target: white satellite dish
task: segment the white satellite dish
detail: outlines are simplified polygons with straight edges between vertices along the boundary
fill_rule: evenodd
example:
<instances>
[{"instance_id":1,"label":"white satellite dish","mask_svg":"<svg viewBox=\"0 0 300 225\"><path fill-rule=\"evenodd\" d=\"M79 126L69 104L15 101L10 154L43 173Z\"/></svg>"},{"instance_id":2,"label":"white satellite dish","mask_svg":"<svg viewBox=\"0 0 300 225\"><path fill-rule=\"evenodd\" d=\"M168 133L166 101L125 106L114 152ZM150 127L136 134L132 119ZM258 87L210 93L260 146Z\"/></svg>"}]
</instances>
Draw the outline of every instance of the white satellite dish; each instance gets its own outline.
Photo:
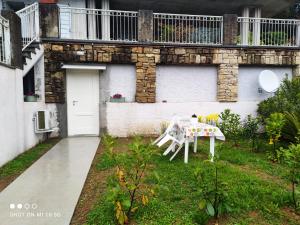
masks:
<instances>
[{"instance_id":1,"label":"white satellite dish","mask_svg":"<svg viewBox=\"0 0 300 225\"><path fill-rule=\"evenodd\" d=\"M269 70L265 70L261 72L259 76L259 84L261 88L265 91L269 93L273 93L277 91L280 86L280 82L278 77L273 71Z\"/></svg>"}]
</instances>

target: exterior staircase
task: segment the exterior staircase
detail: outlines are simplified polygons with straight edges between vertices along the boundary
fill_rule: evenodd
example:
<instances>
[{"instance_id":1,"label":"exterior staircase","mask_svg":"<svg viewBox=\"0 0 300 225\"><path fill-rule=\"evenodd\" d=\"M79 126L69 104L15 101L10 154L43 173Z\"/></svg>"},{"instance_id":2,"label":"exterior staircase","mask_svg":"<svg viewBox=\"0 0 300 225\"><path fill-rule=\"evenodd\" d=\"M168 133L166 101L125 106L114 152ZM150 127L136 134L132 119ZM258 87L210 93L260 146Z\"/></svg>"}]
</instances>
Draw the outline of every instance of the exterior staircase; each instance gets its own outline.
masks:
<instances>
[{"instance_id":1,"label":"exterior staircase","mask_svg":"<svg viewBox=\"0 0 300 225\"><path fill-rule=\"evenodd\" d=\"M23 76L25 76L30 70L39 60L43 55L44 49L43 51L43 46L38 42L32 42L31 44L22 51L23 63L24 67L23 72Z\"/></svg>"}]
</instances>

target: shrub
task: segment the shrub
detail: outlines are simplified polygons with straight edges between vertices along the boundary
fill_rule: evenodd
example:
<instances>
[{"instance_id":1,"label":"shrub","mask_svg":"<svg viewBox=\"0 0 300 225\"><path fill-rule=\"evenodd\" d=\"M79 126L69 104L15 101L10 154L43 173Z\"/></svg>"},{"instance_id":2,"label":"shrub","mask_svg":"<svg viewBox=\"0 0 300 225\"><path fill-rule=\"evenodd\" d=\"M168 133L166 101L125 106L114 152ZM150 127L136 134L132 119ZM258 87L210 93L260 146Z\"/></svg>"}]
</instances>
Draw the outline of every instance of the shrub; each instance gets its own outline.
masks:
<instances>
[{"instance_id":1,"label":"shrub","mask_svg":"<svg viewBox=\"0 0 300 225\"><path fill-rule=\"evenodd\" d=\"M299 143L300 135L300 112L296 111L298 112L286 112L284 113L286 122L284 128L283 126L282 134L283 138L288 141L294 143Z\"/></svg>"},{"instance_id":2,"label":"shrub","mask_svg":"<svg viewBox=\"0 0 300 225\"><path fill-rule=\"evenodd\" d=\"M284 114L280 113L274 113L270 115L270 117L266 119L266 131L270 138L270 140L269 144L274 146L273 147L270 156L271 159L276 161L278 157L277 158L277 153L276 144L281 136L281 132L283 127L285 123L285 119Z\"/></svg>"},{"instance_id":3,"label":"shrub","mask_svg":"<svg viewBox=\"0 0 300 225\"><path fill-rule=\"evenodd\" d=\"M133 215L139 208L147 205L151 196L154 196L154 187L145 183L145 179L148 171L148 167L151 157L157 151L154 145L143 143L141 138L137 137L134 140L129 146L129 153L118 154L114 152L114 146L115 144L114 139L109 136L104 136L103 141L106 150L114 161L117 166L116 173L112 178L109 187L109 192L107 200L113 204L115 208L115 216L119 225L128 224L132 218Z\"/></svg>"},{"instance_id":4,"label":"shrub","mask_svg":"<svg viewBox=\"0 0 300 225\"><path fill-rule=\"evenodd\" d=\"M284 151L284 156L285 161L289 167L290 168L289 179L292 185L292 201L295 211L300 210L300 201L298 198L296 190L296 185L300 183L300 144L296 145L292 144L288 149Z\"/></svg>"},{"instance_id":5,"label":"shrub","mask_svg":"<svg viewBox=\"0 0 300 225\"><path fill-rule=\"evenodd\" d=\"M254 150L257 138L260 121L258 118L255 118L250 115L249 114L245 120L244 119L243 126L243 132L244 136L250 140L252 144L251 145L251 149Z\"/></svg>"},{"instance_id":6,"label":"shrub","mask_svg":"<svg viewBox=\"0 0 300 225\"><path fill-rule=\"evenodd\" d=\"M258 105L258 114L262 116L264 120L270 116L271 114L276 112L283 113L286 111L291 112L300 111L300 79L295 79L291 80L285 79L282 83L279 89L275 95L274 96L263 101Z\"/></svg>"},{"instance_id":7,"label":"shrub","mask_svg":"<svg viewBox=\"0 0 300 225\"><path fill-rule=\"evenodd\" d=\"M220 175L220 171L222 171L222 166L215 157L215 162L205 161L207 165L205 166L205 170L199 167L195 170L194 174L199 186L199 191L201 195L201 198L198 205L199 209L206 212L208 216L213 217L217 219L220 215L231 211L231 208L227 202L228 195L227 190L228 192L228 184L221 179Z\"/></svg>"},{"instance_id":8,"label":"shrub","mask_svg":"<svg viewBox=\"0 0 300 225\"><path fill-rule=\"evenodd\" d=\"M223 132L225 136L233 140L236 147L238 144L238 140L241 134L242 129L240 119L240 115L233 113L232 113L230 109L225 109L220 115L220 119L222 120L220 126L221 131Z\"/></svg>"}]
</instances>

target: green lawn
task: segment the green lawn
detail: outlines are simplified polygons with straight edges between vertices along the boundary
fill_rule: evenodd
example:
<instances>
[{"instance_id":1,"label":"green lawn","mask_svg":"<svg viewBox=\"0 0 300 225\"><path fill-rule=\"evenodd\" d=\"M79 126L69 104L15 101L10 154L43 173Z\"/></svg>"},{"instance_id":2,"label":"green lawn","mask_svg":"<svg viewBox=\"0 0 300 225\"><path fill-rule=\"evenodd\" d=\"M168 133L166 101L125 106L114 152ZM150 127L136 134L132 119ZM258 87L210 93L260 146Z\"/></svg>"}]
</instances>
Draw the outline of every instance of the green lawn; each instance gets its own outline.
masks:
<instances>
[{"instance_id":1,"label":"green lawn","mask_svg":"<svg viewBox=\"0 0 300 225\"><path fill-rule=\"evenodd\" d=\"M38 159L46 152L56 144L59 140L59 139L55 138L57 139L50 139L46 141L43 143L39 144L31 149L20 155L18 157L4 165L4 166L0 168L0 180L11 176L15 176L19 174L29 167L31 165Z\"/></svg>"},{"instance_id":2,"label":"green lawn","mask_svg":"<svg viewBox=\"0 0 300 225\"><path fill-rule=\"evenodd\" d=\"M250 144L245 141L241 141L240 147L232 147L232 143L228 142L217 142L216 149L220 157L220 163L223 167L220 171L221 179L227 182L229 187L228 194L228 203L232 209L230 213L221 217L218 224L244 225L249 224L300 224L300 218L296 215L287 213L290 203L289 184L287 178L288 169L283 165L275 164L267 160L265 152L252 152L249 148ZM169 156L165 157L157 155L153 157L151 161L153 168L148 176L147 182L152 183L155 177L151 172L154 170L160 175L161 181L167 188L159 191L156 198L150 200L149 205L138 211L134 218L134 224L158 224L162 225L177 224L187 225L196 224L202 224L201 214L198 208L198 204L201 197L198 191L198 184L195 180L194 175L195 168L201 166L204 170L206 169L204 160L208 158L209 141L200 141L197 154L190 153L188 165L183 163L183 156L181 152L172 162L169 162ZM114 217L114 208L109 202L105 201L106 192L104 192L98 202L89 213L87 224L92 225L104 225L115 224ZM114 166L107 157L102 157L96 167L99 170L109 170ZM262 149L268 149L267 141L262 140ZM123 148L126 143L123 142L116 147Z\"/></svg>"}]
</instances>

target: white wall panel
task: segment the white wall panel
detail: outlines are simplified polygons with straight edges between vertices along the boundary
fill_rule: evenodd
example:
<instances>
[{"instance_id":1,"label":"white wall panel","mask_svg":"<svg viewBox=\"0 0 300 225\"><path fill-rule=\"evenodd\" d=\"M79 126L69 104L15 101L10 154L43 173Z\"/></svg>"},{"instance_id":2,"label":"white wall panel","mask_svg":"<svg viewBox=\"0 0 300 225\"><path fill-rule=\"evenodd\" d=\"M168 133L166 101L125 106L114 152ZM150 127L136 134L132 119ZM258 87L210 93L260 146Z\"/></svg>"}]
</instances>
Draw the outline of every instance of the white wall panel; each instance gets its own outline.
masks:
<instances>
[{"instance_id":1,"label":"white wall panel","mask_svg":"<svg viewBox=\"0 0 300 225\"><path fill-rule=\"evenodd\" d=\"M156 101L159 102L165 101L170 102L195 102L212 101L216 101L217 91L217 67L191 66L157 66L157 92Z\"/></svg>"}]
</instances>

